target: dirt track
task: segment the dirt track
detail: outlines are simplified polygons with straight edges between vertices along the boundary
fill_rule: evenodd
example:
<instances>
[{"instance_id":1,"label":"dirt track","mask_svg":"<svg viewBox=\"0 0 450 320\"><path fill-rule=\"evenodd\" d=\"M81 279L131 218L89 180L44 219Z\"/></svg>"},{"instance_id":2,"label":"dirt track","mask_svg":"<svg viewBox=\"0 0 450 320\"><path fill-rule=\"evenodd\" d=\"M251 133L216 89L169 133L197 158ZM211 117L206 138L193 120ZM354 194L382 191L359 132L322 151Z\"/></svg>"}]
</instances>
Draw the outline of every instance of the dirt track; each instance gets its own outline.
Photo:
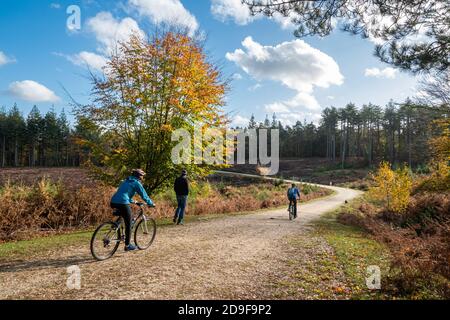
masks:
<instances>
[{"instance_id":1,"label":"dirt track","mask_svg":"<svg viewBox=\"0 0 450 320\"><path fill-rule=\"evenodd\" d=\"M198 222L183 226L159 228L155 243L149 250L141 252L124 253L122 246L112 259L102 262L94 262L90 255L88 242L82 246L63 248L58 252L49 253L44 256L31 257L25 261L14 260L0 266L0 299L232 299L263 299L271 297L270 279L278 277L284 260L289 252L289 236L309 233L309 222L320 215L337 207L345 201L357 196L361 193L354 190L331 187L336 193L332 196L303 204L299 207L300 217L294 222L289 221L286 208L247 215L231 216ZM81 270L81 290L69 290L66 285L68 275L66 267L77 264Z\"/></svg>"}]
</instances>

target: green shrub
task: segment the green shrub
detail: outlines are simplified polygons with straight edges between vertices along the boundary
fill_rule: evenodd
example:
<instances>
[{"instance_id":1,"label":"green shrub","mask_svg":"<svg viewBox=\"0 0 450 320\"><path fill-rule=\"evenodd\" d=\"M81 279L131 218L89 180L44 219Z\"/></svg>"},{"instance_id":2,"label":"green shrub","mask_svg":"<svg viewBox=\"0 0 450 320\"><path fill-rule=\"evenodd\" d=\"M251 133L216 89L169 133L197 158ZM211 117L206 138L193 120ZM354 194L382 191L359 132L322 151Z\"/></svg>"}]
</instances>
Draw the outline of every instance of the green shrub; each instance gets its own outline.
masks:
<instances>
[{"instance_id":1,"label":"green shrub","mask_svg":"<svg viewBox=\"0 0 450 320\"><path fill-rule=\"evenodd\" d=\"M269 199L269 195L270 196L268 191L266 190L261 190L263 191L259 191L256 195L256 199L260 201L264 201Z\"/></svg>"},{"instance_id":2,"label":"green shrub","mask_svg":"<svg viewBox=\"0 0 450 320\"><path fill-rule=\"evenodd\" d=\"M272 183L275 187L279 187L284 185L284 180L282 179L276 179L272 181Z\"/></svg>"}]
</instances>

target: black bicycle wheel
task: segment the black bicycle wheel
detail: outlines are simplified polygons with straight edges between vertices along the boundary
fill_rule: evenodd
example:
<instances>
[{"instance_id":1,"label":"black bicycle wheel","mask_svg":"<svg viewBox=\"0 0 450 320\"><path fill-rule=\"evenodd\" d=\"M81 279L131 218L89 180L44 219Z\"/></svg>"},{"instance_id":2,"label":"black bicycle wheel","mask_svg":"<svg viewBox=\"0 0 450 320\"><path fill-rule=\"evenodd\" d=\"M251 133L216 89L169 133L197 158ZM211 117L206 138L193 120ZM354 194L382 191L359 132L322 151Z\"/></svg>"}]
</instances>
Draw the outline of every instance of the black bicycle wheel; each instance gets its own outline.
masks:
<instances>
[{"instance_id":1,"label":"black bicycle wheel","mask_svg":"<svg viewBox=\"0 0 450 320\"><path fill-rule=\"evenodd\" d=\"M95 231L92 237L90 247L92 255L95 259L100 261L108 259L112 257L117 250L120 244L121 240L121 232L115 223L111 222L107 222L99 226Z\"/></svg>"},{"instance_id":2,"label":"black bicycle wheel","mask_svg":"<svg viewBox=\"0 0 450 320\"><path fill-rule=\"evenodd\" d=\"M148 218L144 219L141 219L137 224L135 228L134 235L134 239L135 243L140 250L144 250L150 247L154 240L156 235L156 221L152 218Z\"/></svg>"},{"instance_id":3,"label":"black bicycle wheel","mask_svg":"<svg viewBox=\"0 0 450 320\"><path fill-rule=\"evenodd\" d=\"M294 219L294 208L292 204L289 208L289 219L292 220Z\"/></svg>"}]
</instances>

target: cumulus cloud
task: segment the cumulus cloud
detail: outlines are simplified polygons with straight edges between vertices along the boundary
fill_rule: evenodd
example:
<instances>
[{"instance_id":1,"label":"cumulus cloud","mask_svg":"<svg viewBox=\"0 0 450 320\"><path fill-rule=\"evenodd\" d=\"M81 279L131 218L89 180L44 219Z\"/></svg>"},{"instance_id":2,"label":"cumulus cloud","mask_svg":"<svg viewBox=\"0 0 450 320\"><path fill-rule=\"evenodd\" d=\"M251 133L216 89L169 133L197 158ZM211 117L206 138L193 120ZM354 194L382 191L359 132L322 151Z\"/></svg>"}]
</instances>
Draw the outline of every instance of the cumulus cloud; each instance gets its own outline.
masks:
<instances>
[{"instance_id":1,"label":"cumulus cloud","mask_svg":"<svg viewBox=\"0 0 450 320\"><path fill-rule=\"evenodd\" d=\"M212 0L211 11L214 17L220 21L224 22L229 20L233 20L236 24L241 25L245 25L253 21L256 17L252 16L248 7L239 0Z\"/></svg>"},{"instance_id":2,"label":"cumulus cloud","mask_svg":"<svg viewBox=\"0 0 450 320\"><path fill-rule=\"evenodd\" d=\"M196 19L183 5L179 0L129 0L128 3L131 8L137 10L140 15L149 18L154 24L164 24L186 28L192 34L198 29L199 25Z\"/></svg>"},{"instance_id":3,"label":"cumulus cloud","mask_svg":"<svg viewBox=\"0 0 450 320\"><path fill-rule=\"evenodd\" d=\"M281 28L285 30L294 30L296 29L296 25L292 22L295 15L293 14L288 15L290 16L285 16L277 12L275 12L271 18L280 25Z\"/></svg>"},{"instance_id":4,"label":"cumulus cloud","mask_svg":"<svg viewBox=\"0 0 450 320\"><path fill-rule=\"evenodd\" d=\"M234 52L225 54L227 59L234 62L248 74L258 81L269 80L278 82L297 92L294 97L285 101L273 103L266 106L266 110L273 112L298 113L299 111L310 110L313 112L320 112L320 105L312 94L315 87L327 88L331 85L342 85L344 78L337 64L334 59L321 51L312 47L304 41L299 39L288 42L284 42L275 46L264 46L255 41L251 37L247 37L242 43L244 49L236 49Z\"/></svg>"},{"instance_id":5,"label":"cumulus cloud","mask_svg":"<svg viewBox=\"0 0 450 320\"><path fill-rule=\"evenodd\" d=\"M9 57L1 51L0 52L0 66L15 62L15 59Z\"/></svg>"},{"instance_id":6,"label":"cumulus cloud","mask_svg":"<svg viewBox=\"0 0 450 320\"><path fill-rule=\"evenodd\" d=\"M295 124L296 121L302 121L306 119L313 121L320 119L321 108L315 97L309 94L305 93L299 93L291 99L285 101L277 102L265 105L264 108L267 113L276 113L277 116L284 124L291 125Z\"/></svg>"},{"instance_id":7,"label":"cumulus cloud","mask_svg":"<svg viewBox=\"0 0 450 320\"><path fill-rule=\"evenodd\" d=\"M263 15L252 16L250 11L247 5L243 4L241 0L211 0L211 12L216 19L222 22L232 21L238 25L246 25L258 19L263 18ZM295 26L292 22L292 15L287 17L286 17L279 13L274 13L273 17L268 18L273 20L280 25L282 29L294 29Z\"/></svg>"},{"instance_id":8,"label":"cumulus cloud","mask_svg":"<svg viewBox=\"0 0 450 320\"><path fill-rule=\"evenodd\" d=\"M298 121L301 122L307 121L308 122L312 121L313 122L317 124L319 123L321 118L321 114L316 112L300 111L295 111L297 112L281 113L277 113L277 119L283 124L291 126L295 125Z\"/></svg>"},{"instance_id":9,"label":"cumulus cloud","mask_svg":"<svg viewBox=\"0 0 450 320\"><path fill-rule=\"evenodd\" d=\"M105 66L107 65L107 61L108 61L105 57L91 52L83 51L79 53L74 55L69 56L65 57L74 64L80 66L85 66L93 70L102 71Z\"/></svg>"},{"instance_id":10,"label":"cumulus cloud","mask_svg":"<svg viewBox=\"0 0 450 320\"><path fill-rule=\"evenodd\" d=\"M128 17L121 20L115 19L111 13L103 11L99 13L95 16L87 20L87 30L94 35L97 41L98 45L97 49L98 53L83 51L76 54L68 55L60 53L56 53L54 54L65 58L69 61L78 66L88 67L92 70L102 71L108 60L106 57L116 50L118 43L128 41L131 35L135 34L142 38L145 38L145 34L139 27L138 23L133 19Z\"/></svg>"},{"instance_id":11,"label":"cumulus cloud","mask_svg":"<svg viewBox=\"0 0 450 320\"><path fill-rule=\"evenodd\" d=\"M389 16L384 16L380 11L378 6L371 6L369 10L365 11L362 16L362 19L367 27L368 40L377 45L384 45L389 41L379 36L379 31L385 28L389 28L394 24L407 26L410 22L407 16L396 17L395 22L393 17ZM431 30L424 26L419 26L415 28L415 33L406 36L398 41L398 45L407 45L427 43L434 40L426 34ZM434 10L441 12L444 16L446 8L444 4L440 4L438 0L434 5Z\"/></svg>"},{"instance_id":12,"label":"cumulus cloud","mask_svg":"<svg viewBox=\"0 0 450 320\"><path fill-rule=\"evenodd\" d=\"M237 115L233 117L231 122L230 125L232 127L247 127L249 123L250 120L247 118L243 117L239 115Z\"/></svg>"},{"instance_id":13,"label":"cumulus cloud","mask_svg":"<svg viewBox=\"0 0 450 320\"><path fill-rule=\"evenodd\" d=\"M375 68L369 68L365 69L365 76L368 77L384 78L391 79L395 79L397 74L398 70L395 69L390 67L388 67L383 69Z\"/></svg>"},{"instance_id":14,"label":"cumulus cloud","mask_svg":"<svg viewBox=\"0 0 450 320\"><path fill-rule=\"evenodd\" d=\"M338 85L342 84L344 79L335 60L319 50L312 47L302 40L295 40L288 42L284 42L275 46L263 46L248 36L242 43L245 50L238 49L231 53L225 54L227 59L234 62L244 70L248 74L259 80L272 80L281 82L286 86L294 90L302 92L311 92L314 86L326 88L333 84Z\"/></svg>"},{"instance_id":15,"label":"cumulus cloud","mask_svg":"<svg viewBox=\"0 0 450 320\"><path fill-rule=\"evenodd\" d=\"M8 92L15 97L25 101L34 102L57 102L61 99L52 91L43 85L37 82L29 80L24 81L17 81L10 84L9 87Z\"/></svg>"},{"instance_id":16,"label":"cumulus cloud","mask_svg":"<svg viewBox=\"0 0 450 320\"><path fill-rule=\"evenodd\" d=\"M139 27L138 23L133 19L129 17L119 20L115 19L110 12L100 12L95 17L88 19L87 24L88 30L94 34L100 45L97 50L105 54L109 54L115 50L118 42L127 41L132 34L136 34L144 39L145 34Z\"/></svg>"}]
</instances>

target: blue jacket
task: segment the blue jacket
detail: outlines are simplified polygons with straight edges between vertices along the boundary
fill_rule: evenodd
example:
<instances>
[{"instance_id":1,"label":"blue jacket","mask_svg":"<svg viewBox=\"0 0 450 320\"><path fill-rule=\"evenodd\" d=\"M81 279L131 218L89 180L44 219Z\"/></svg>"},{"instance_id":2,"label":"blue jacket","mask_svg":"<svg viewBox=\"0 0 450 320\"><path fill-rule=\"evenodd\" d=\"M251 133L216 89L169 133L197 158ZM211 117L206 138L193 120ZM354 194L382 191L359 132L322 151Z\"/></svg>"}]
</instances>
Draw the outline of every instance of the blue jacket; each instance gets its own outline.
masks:
<instances>
[{"instance_id":1,"label":"blue jacket","mask_svg":"<svg viewBox=\"0 0 450 320\"><path fill-rule=\"evenodd\" d=\"M149 205L152 206L153 204L152 200L150 199L140 181L136 177L130 176L121 183L118 189L111 199L111 203L118 204L127 204L134 203L133 198L137 192L141 198Z\"/></svg>"},{"instance_id":2,"label":"blue jacket","mask_svg":"<svg viewBox=\"0 0 450 320\"><path fill-rule=\"evenodd\" d=\"M300 197L300 193L298 189L299 188L289 188L287 194L289 200L294 199L298 198L297 197L297 196Z\"/></svg>"}]
</instances>

